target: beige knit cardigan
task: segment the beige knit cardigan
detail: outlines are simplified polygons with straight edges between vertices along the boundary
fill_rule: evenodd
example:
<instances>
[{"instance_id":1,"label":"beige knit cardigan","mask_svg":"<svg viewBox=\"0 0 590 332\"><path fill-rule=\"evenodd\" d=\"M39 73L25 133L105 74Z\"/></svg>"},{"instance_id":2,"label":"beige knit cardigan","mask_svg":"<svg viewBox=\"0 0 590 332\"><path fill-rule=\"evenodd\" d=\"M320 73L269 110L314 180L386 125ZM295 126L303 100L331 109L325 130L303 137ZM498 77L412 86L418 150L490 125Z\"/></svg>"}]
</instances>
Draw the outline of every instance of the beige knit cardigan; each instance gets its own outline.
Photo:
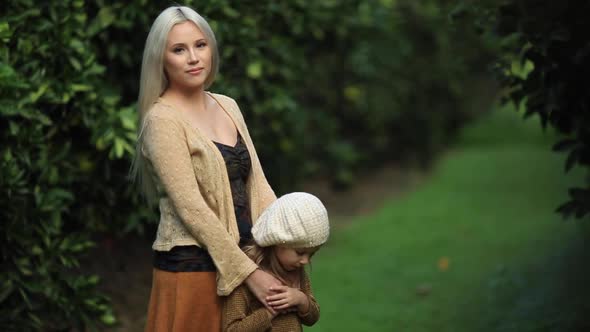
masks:
<instances>
[{"instance_id":1,"label":"beige knit cardigan","mask_svg":"<svg viewBox=\"0 0 590 332\"><path fill-rule=\"evenodd\" d=\"M226 296L246 279L257 267L238 247L239 237L229 180L224 160L215 144L190 124L185 114L160 98L148 112L144 120L141 151L147 163L149 172L155 183L159 198L160 219L153 250L168 251L174 246L187 245L196 245L207 250L212 257L217 269L217 294ZM246 145L252 161L252 165L247 183L247 192L250 204L252 220L255 221L265 208L277 198L266 180L243 117L236 102L229 97L217 94L208 93L230 117Z\"/></svg>"}]
</instances>

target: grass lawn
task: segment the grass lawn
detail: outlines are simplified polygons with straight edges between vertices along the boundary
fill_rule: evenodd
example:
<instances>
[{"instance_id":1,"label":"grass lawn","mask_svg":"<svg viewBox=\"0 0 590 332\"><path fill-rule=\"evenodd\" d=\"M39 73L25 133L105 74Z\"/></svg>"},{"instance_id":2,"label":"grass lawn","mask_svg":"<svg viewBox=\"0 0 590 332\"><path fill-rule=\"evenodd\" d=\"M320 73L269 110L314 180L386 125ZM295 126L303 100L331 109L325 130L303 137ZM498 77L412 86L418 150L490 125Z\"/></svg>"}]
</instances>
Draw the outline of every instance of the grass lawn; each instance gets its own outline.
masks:
<instances>
[{"instance_id":1,"label":"grass lawn","mask_svg":"<svg viewBox=\"0 0 590 332\"><path fill-rule=\"evenodd\" d=\"M430 178L412 192L387 204L373 214L360 217L342 229L334 229L330 241L315 257L311 273L314 290L321 306L322 314L320 321L310 330L317 331L575 331L590 330L590 324L581 316L590 312L590 293L588 285L590 255L580 223L574 220L564 221L552 211L566 198L566 188L582 178L581 171L563 176L563 156L550 151L554 136L542 133L536 119L522 120L520 115L512 110L503 109L491 113L467 128L456 146L439 161Z\"/></svg>"}]
</instances>

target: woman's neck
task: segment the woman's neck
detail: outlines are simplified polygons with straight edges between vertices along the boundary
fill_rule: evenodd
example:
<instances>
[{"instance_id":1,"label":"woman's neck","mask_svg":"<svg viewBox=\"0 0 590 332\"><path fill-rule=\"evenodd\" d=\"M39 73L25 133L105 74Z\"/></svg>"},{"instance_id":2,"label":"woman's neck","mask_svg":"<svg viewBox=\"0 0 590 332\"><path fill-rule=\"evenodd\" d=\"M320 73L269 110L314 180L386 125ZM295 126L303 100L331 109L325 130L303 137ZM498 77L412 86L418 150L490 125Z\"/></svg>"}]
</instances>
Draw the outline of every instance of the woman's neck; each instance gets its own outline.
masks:
<instances>
[{"instance_id":1,"label":"woman's neck","mask_svg":"<svg viewBox=\"0 0 590 332\"><path fill-rule=\"evenodd\" d=\"M169 88L162 94L162 98L174 104L183 109L187 110L191 110L204 111L206 108L206 104L207 100L206 94L203 88L195 89L189 89Z\"/></svg>"}]
</instances>

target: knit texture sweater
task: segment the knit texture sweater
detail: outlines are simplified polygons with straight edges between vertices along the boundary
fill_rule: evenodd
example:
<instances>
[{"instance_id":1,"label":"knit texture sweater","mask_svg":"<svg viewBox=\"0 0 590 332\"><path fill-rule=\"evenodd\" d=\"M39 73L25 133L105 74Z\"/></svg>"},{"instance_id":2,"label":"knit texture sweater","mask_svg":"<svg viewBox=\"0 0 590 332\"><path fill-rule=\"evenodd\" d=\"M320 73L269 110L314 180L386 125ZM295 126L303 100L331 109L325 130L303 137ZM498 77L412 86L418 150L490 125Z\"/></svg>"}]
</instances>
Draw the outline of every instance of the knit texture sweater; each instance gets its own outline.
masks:
<instances>
[{"instance_id":1,"label":"knit texture sweater","mask_svg":"<svg viewBox=\"0 0 590 332\"><path fill-rule=\"evenodd\" d=\"M245 280L245 278L258 267L238 248L239 234L235 216L230 184L224 160L219 150L211 140L190 124L186 114L160 98L145 115L141 151L147 163L147 168L155 183L159 199L160 218L156 237L152 249L166 252L175 246L188 245L196 245L207 250L211 256L217 269L217 294L227 295ZM233 99L223 95L208 93L230 117L246 145L252 160L252 165L246 186L252 219L254 222L265 208L277 198L265 177L243 117L237 104Z\"/></svg>"},{"instance_id":2,"label":"knit texture sweater","mask_svg":"<svg viewBox=\"0 0 590 332\"><path fill-rule=\"evenodd\" d=\"M271 320L266 309L249 290L244 284L235 289L224 301L222 319L222 331L235 332L257 332L268 331L279 332L283 331L287 332L302 331L302 325L311 326L319 320L320 311L319 306L312 293L309 278L305 272L303 278L300 289L308 298L309 302L309 311L303 315L296 312L280 314Z\"/></svg>"}]
</instances>

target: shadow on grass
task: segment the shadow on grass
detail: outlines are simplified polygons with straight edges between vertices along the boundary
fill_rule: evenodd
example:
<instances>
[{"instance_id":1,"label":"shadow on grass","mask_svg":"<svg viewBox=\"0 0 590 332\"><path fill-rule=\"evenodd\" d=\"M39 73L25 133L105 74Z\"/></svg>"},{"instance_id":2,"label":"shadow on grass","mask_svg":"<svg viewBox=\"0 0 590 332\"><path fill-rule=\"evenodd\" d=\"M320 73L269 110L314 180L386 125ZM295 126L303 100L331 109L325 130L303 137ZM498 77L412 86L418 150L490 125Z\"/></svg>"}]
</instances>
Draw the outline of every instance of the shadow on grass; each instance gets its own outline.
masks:
<instances>
[{"instance_id":1,"label":"shadow on grass","mask_svg":"<svg viewBox=\"0 0 590 332\"><path fill-rule=\"evenodd\" d=\"M590 243L580 236L573 239L571 243L562 244L557 248L539 248L538 259L517 267L501 267L489 278L485 287L487 300L485 308L477 306L481 316L479 331L523 332L544 331L558 332L565 331L590 331L590 321L587 317L590 312L590 286L588 282L590 278Z\"/></svg>"}]
</instances>

